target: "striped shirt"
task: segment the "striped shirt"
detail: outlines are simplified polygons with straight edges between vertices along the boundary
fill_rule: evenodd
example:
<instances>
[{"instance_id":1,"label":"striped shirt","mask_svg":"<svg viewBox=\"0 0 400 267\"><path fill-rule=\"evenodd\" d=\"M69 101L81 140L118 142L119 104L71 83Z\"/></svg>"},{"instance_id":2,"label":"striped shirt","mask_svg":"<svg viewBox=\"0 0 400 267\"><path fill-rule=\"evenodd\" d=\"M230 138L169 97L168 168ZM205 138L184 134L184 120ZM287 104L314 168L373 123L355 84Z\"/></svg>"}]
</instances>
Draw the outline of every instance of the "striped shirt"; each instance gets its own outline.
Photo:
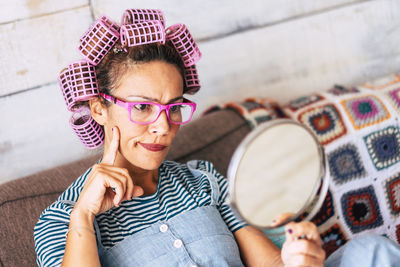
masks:
<instances>
[{"instance_id":1,"label":"striped shirt","mask_svg":"<svg viewBox=\"0 0 400 267\"><path fill-rule=\"evenodd\" d=\"M152 195L136 197L131 200L122 202L118 208L114 207L103 213L96 215L96 220L99 225L102 244L107 250L125 238L142 230L161 220L168 220L181 213L198 207L210 205L211 201L211 188L208 178L204 175L194 177L187 165L171 161L164 161L159 168L159 180L156 192ZM76 202L87 178L92 168L90 168L62 193L56 201L43 211L34 229L35 248L37 255L37 262L39 266L57 266L61 265L66 243L65 235L68 229L69 219L73 206L59 201L67 200ZM227 194L227 185L226 178L217 172L211 163L206 161L197 161L196 170L204 171L216 177L220 193L218 200L217 208L229 229L234 232L247 224L237 217L225 202Z\"/></svg>"}]
</instances>

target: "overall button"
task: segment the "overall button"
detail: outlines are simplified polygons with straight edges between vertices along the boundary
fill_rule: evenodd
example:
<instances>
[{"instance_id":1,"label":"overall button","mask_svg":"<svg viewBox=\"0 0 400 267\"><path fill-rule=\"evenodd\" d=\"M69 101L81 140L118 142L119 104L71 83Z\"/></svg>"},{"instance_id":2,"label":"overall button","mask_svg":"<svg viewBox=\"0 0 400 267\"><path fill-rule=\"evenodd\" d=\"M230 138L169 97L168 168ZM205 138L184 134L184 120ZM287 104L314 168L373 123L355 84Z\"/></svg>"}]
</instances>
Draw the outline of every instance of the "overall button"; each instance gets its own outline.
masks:
<instances>
[{"instance_id":1,"label":"overall button","mask_svg":"<svg viewBox=\"0 0 400 267\"><path fill-rule=\"evenodd\" d=\"M162 224L159 229L160 229L161 232L166 232L168 230L168 226L166 224Z\"/></svg>"},{"instance_id":2,"label":"overall button","mask_svg":"<svg viewBox=\"0 0 400 267\"><path fill-rule=\"evenodd\" d=\"M182 245L183 244L181 240L180 239L176 239L173 244L175 248L180 248Z\"/></svg>"}]
</instances>

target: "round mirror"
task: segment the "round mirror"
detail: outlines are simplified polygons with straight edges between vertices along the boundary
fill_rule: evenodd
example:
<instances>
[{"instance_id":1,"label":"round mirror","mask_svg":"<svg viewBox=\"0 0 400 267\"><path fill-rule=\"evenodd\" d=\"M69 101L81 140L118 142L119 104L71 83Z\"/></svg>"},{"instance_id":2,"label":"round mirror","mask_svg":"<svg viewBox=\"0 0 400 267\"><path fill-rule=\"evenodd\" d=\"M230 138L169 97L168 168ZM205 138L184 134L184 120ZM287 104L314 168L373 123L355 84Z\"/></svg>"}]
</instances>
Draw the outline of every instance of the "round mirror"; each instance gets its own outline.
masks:
<instances>
[{"instance_id":1,"label":"round mirror","mask_svg":"<svg viewBox=\"0 0 400 267\"><path fill-rule=\"evenodd\" d=\"M246 137L237 148L233 156L228 169L229 197L233 208L250 224L263 229L268 229L282 225L290 221L300 219L310 219L319 209L326 194L328 182L325 176L325 160L323 150L313 133L307 128L301 124L289 119L281 119L261 124ZM280 222L276 223L277 218Z\"/></svg>"}]
</instances>

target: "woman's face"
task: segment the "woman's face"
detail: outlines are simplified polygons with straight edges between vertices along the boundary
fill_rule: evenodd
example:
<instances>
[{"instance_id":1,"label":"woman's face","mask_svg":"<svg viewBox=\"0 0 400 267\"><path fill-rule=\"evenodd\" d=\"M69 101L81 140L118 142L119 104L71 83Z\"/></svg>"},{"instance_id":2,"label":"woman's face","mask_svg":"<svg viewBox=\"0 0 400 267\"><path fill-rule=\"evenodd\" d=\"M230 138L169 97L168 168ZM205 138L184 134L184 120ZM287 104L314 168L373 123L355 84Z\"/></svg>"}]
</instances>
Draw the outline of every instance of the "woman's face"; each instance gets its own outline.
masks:
<instances>
[{"instance_id":1,"label":"woman's face","mask_svg":"<svg viewBox=\"0 0 400 267\"><path fill-rule=\"evenodd\" d=\"M125 108L112 104L108 107L107 114L107 121L105 127L107 138L111 141L111 127L117 126L120 133L120 145L119 152L116 158L115 165L126 165L128 162L134 166L146 170L154 170L162 163L179 128L179 125L169 123L165 110L163 111L155 122L145 125L136 124L130 121L129 112ZM118 87L112 91L112 95L122 100L130 102L153 102L161 104L166 104L182 102L183 86L183 79L177 68L173 65L162 61L151 61L153 62L136 65L123 76ZM159 147L150 146L155 144L166 146L159 151Z\"/></svg>"}]
</instances>

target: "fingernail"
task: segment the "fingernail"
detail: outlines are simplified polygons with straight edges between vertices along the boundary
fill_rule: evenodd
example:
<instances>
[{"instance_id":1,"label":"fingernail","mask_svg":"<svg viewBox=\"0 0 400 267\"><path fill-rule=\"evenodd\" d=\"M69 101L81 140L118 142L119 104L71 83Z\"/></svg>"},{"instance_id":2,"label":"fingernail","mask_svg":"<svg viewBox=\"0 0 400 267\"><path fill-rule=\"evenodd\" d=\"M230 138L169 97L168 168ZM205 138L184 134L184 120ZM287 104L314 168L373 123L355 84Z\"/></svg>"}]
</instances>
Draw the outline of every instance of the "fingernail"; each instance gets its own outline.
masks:
<instances>
[{"instance_id":1,"label":"fingernail","mask_svg":"<svg viewBox=\"0 0 400 267\"><path fill-rule=\"evenodd\" d=\"M293 233L292 229L288 229L288 233L291 234Z\"/></svg>"},{"instance_id":2,"label":"fingernail","mask_svg":"<svg viewBox=\"0 0 400 267\"><path fill-rule=\"evenodd\" d=\"M114 127L112 127L112 133L114 131Z\"/></svg>"}]
</instances>

